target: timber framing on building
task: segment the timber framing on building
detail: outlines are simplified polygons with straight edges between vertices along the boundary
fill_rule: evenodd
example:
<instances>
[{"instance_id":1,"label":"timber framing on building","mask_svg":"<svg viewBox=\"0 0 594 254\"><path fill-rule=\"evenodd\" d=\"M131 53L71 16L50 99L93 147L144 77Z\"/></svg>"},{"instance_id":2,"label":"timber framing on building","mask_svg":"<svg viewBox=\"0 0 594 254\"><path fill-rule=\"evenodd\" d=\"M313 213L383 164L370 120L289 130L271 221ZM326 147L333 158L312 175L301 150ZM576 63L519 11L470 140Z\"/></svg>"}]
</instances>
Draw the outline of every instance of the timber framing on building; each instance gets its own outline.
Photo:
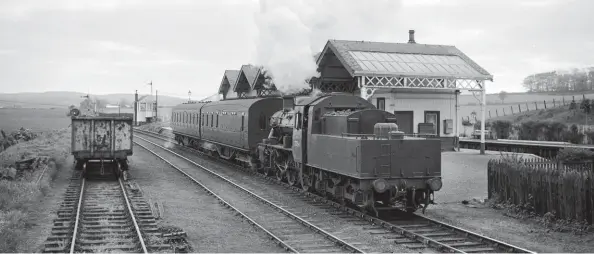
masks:
<instances>
[{"instance_id":1,"label":"timber framing on building","mask_svg":"<svg viewBox=\"0 0 594 254\"><path fill-rule=\"evenodd\" d=\"M239 70L226 70L223 76L219 89L219 94L222 94L223 99L238 98L244 98L250 96L257 96L259 97L271 95L277 92L276 87L272 84L268 85L267 82L265 72L263 68L252 65L243 65Z\"/></svg>"},{"instance_id":2,"label":"timber framing on building","mask_svg":"<svg viewBox=\"0 0 594 254\"><path fill-rule=\"evenodd\" d=\"M395 94L407 92L409 94L446 93L455 94L456 100L460 91L482 92L483 123L484 125L485 95L485 81L493 81L493 76L454 46L421 44L416 43L414 37L414 30L409 30L409 43L394 43L340 40L329 40L321 53L315 58L321 76L313 87L325 92L340 92L359 93L364 99L370 99L377 93L391 93ZM453 136L458 137L458 119L457 115L458 107L456 102L456 116L453 120L455 125L455 132ZM482 142L484 145L484 137L481 137ZM439 126L437 132L439 137Z\"/></svg>"}]
</instances>

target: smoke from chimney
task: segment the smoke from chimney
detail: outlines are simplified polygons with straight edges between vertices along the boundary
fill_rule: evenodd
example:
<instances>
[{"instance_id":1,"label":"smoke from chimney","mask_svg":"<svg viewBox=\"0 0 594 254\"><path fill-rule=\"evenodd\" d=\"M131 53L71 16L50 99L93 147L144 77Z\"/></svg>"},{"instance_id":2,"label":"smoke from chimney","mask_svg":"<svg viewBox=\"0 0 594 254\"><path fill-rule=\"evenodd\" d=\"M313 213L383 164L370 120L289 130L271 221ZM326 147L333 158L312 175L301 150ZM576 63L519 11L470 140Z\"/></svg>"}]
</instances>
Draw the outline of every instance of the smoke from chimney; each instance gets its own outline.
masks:
<instances>
[{"instance_id":1,"label":"smoke from chimney","mask_svg":"<svg viewBox=\"0 0 594 254\"><path fill-rule=\"evenodd\" d=\"M413 30L409 30L409 39L408 43L416 43L414 37L414 35L415 31Z\"/></svg>"}]
</instances>

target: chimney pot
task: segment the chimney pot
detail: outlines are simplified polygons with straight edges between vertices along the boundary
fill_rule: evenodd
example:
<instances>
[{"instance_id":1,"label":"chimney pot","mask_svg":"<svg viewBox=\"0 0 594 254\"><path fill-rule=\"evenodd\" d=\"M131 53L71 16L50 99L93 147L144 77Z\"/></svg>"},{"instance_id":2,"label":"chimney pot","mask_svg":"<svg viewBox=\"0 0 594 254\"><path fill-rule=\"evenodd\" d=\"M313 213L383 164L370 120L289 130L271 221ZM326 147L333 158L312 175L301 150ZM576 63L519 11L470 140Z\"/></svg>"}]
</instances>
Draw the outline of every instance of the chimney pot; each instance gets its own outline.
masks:
<instances>
[{"instance_id":1,"label":"chimney pot","mask_svg":"<svg viewBox=\"0 0 594 254\"><path fill-rule=\"evenodd\" d=\"M414 37L415 30L409 30L409 39L408 43L416 43Z\"/></svg>"}]
</instances>

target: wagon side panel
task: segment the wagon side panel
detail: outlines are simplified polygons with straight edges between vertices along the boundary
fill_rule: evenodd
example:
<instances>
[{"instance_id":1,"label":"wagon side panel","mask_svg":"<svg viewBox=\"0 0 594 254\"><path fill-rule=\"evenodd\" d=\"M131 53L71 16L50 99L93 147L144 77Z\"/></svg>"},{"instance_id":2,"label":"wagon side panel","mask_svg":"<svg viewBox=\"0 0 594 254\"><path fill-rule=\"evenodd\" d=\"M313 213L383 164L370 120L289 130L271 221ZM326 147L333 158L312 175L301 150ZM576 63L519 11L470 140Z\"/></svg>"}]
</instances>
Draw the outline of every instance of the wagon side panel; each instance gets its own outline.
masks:
<instances>
[{"instance_id":1,"label":"wagon side panel","mask_svg":"<svg viewBox=\"0 0 594 254\"><path fill-rule=\"evenodd\" d=\"M119 120L121 121L114 121L114 133L115 137L114 148L115 152L119 152L122 151L132 153L132 127L130 122Z\"/></svg>"},{"instance_id":2,"label":"wagon side panel","mask_svg":"<svg viewBox=\"0 0 594 254\"><path fill-rule=\"evenodd\" d=\"M72 122L72 153L76 155L76 154L81 153L91 153L91 147L93 143L91 126L91 120L73 119Z\"/></svg>"},{"instance_id":3,"label":"wagon side panel","mask_svg":"<svg viewBox=\"0 0 594 254\"><path fill-rule=\"evenodd\" d=\"M93 135L94 139L93 146L95 152L107 152L107 153L111 152L112 138L111 121L107 120L94 120L94 128Z\"/></svg>"}]
</instances>

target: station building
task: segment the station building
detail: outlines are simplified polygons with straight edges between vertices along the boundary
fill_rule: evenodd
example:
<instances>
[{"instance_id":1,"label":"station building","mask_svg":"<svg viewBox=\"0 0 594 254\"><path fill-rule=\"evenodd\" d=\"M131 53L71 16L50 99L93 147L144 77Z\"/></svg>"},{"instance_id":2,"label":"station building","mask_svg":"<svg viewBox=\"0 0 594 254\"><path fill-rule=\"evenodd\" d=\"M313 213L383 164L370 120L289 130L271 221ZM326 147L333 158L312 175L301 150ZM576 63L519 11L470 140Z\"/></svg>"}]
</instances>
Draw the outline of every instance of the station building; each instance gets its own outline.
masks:
<instances>
[{"instance_id":1,"label":"station building","mask_svg":"<svg viewBox=\"0 0 594 254\"><path fill-rule=\"evenodd\" d=\"M429 135L439 137L442 141L442 150L452 150L457 144L458 130L457 126L460 119L457 115L458 96L461 91L484 92L485 80L493 81L493 76L454 46L440 45L417 44L414 39L414 30L409 30L409 43L395 43L337 40L329 40L316 60L320 77L314 86L324 92L345 92L357 94L375 104L377 108L396 114L399 129L409 135Z\"/></svg>"},{"instance_id":2,"label":"station building","mask_svg":"<svg viewBox=\"0 0 594 254\"><path fill-rule=\"evenodd\" d=\"M265 85L266 79L265 74L262 68L252 65L244 65L238 70L225 70L219 89L219 94L221 95L221 99L227 99L260 96L264 96L278 94L278 92L273 85L270 89Z\"/></svg>"}]
</instances>

